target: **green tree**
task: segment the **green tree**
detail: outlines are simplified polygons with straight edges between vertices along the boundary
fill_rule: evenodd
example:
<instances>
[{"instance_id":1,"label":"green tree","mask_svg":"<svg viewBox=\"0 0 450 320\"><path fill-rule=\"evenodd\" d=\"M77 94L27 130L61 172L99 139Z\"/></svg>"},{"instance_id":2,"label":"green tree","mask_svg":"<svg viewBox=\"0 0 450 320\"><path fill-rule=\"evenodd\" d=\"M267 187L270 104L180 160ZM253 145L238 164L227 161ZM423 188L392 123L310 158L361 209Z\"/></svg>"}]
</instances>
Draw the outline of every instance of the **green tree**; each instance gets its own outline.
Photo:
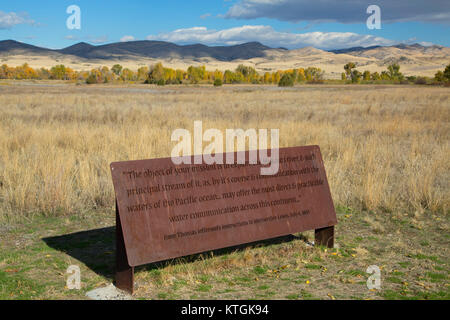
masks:
<instances>
[{"instance_id":1,"label":"green tree","mask_svg":"<svg viewBox=\"0 0 450 320\"><path fill-rule=\"evenodd\" d=\"M136 79L136 75L131 69L125 68L122 70L122 74L121 77L123 81L134 81Z\"/></svg>"},{"instance_id":2,"label":"green tree","mask_svg":"<svg viewBox=\"0 0 450 320\"><path fill-rule=\"evenodd\" d=\"M141 81L145 81L147 79L149 71L149 68L145 66L144 67L140 67L137 71L137 79Z\"/></svg>"},{"instance_id":3,"label":"green tree","mask_svg":"<svg viewBox=\"0 0 450 320\"><path fill-rule=\"evenodd\" d=\"M344 68L347 78L347 79L351 79L352 73L352 71L355 67L356 69L356 64L352 62L350 62L345 65L344 64Z\"/></svg>"},{"instance_id":4,"label":"green tree","mask_svg":"<svg viewBox=\"0 0 450 320\"><path fill-rule=\"evenodd\" d=\"M388 71L388 74L391 80L400 81L402 81L404 78L403 74L400 71L400 67L398 64L394 63L395 64L392 64L387 67Z\"/></svg>"},{"instance_id":5,"label":"green tree","mask_svg":"<svg viewBox=\"0 0 450 320\"><path fill-rule=\"evenodd\" d=\"M120 64L115 64L111 69L111 70L115 75L120 76L123 68Z\"/></svg>"},{"instance_id":6,"label":"green tree","mask_svg":"<svg viewBox=\"0 0 450 320\"><path fill-rule=\"evenodd\" d=\"M410 76L406 77L407 81L411 83L414 83L416 81L417 77L415 76Z\"/></svg>"},{"instance_id":7,"label":"green tree","mask_svg":"<svg viewBox=\"0 0 450 320\"><path fill-rule=\"evenodd\" d=\"M181 84L183 81L185 77L185 72L183 70L177 69L176 72L176 78L178 83Z\"/></svg>"},{"instance_id":8,"label":"green tree","mask_svg":"<svg viewBox=\"0 0 450 320\"><path fill-rule=\"evenodd\" d=\"M238 73L242 74L242 76L245 82L251 83L258 75L256 71L253 67L247 66L241 64L240 66L239 64L235 71L237 75Z\"/></svg>"},{"instance_id":9,"label":"green tree","mask_svg":"<svg viewBox=\"0 0 450 320\"><path fill-rule=\"evenodd\" d=\"M381 80L381 77L379 73L377 72L375 72L371 74L371 79L377 81L377 80Z\"/></svg>"},{"instance_id":10,"label":"green tree","mask_svg":"<svg viewBox=\"0 0 450 320\"><path fill-rule=\"evenodd\" d=\"M149 84L156 84L161 80L165 81L164 80L164 68L162 64L160 62L156 64L152 66L151 66L149 74L148 72L148 77L146 81L145 82Z\"/></svg>"},{"instance_id":11,"label":"green tree","mask_svg":"<svg viewBox=\"0 0 450 320\"><path fill-rule=\"evenodd\" d=\"M86 83L89 84L103 83L104 81L104 79L100 70L98 69L92 69L87 79L86 78Z\"/></svg>"},{"instance_id":12,"label":"green tree","mask_svg":"<svg viewBox=\"0 0 450 320\"><path fill-rule=\"evenodd\" d=\"M205 66L198 67L190 66L187 71L187 76L191 83L198 83L204 79L206 75L206 70Z\"/></svg>"},{"instance_id":13,"label":"green tree","mask_svg":"<svg viewBox=\"0 0 450 320\"><path fill-rule=\"evenodd\" d=\"M367 81L370 80L370 75L371 77L370 71L367 70L363 72L363 80Z\"/></svg>"},{"instance_id":14,"label":"green tree","mask_svg":"<svg viewBox=\"0 0 450 320\"><path fill-rule=\"evenodd\" d=\"M0 79L11 79L13 75L13 70L5 64L3 64L0 68Z\"/></svg>"},{"instance_id":15,"label":"green tree","mask_svg":"<svg viewBox=\"0 0 450 320\"><path fill-rule=\"evenodd\" d=\"M298 69L297 82L302 82L306 81L305 70L302 68L300 68Z\"/></svg>"},{"instance_id":16,"label":"green tree","mask_svg":"<svg viewBox=\"0 0 450 320\"><path fill-rule=\"evenodd\" d=\"M389 73L386 71L382 71L380 76L381 80L389 80L391 79Z\"/></svg>"},{"instance_id":17,"label":"green tree","mask_svg":"<svg viewBox=\"0 0 450 320\"><path fill-rule=\"evenodd\" d=\"M235 76L233 72L229 70L226 70L224 74L224 83L229 84L230 84L234 83L235 79Z\"/></svg>"},{"instance_id":18,"label":"green tree","mask_svg":"<svg viewBox=\"0 0 450 320\"><path fill-rule=\"evenodd\" d=\"M306 80L309 82L318 82L322 80L323 80L324 71L319 68L313 67L308 67L305 71Z\"/></svg>"},{"instance_id":19,"label":"green tree","mask_svg":"<svg viewBox=\"0 0 450 320\"><path fill-rule=\"evenodd\" d=\"M450 82L450 64L448 65L447 65L443 73L443 75L444 79L448 82Z\"/></svg>"},{"instance_id":20,"label":"green tree","mask_svg":"<svg viewBox=\"0 0 450 320\"><path fill-rule=\"evenodd\" d=\"M101 68L100 71L102 73L102 77L105 83L112 82L114 79L113 72L112 74L108 67L105 66Z\"/></svg>"},{"instance_id":21,"label":"green tree","mask_svg":"<svg viewBox=\"0 0 450 320\"><path fill-rule=\"evenodd\" d=\"M165 84L175 84L177 83L176 76L176 71L170 68L164 68L164 76Z\"/></svg>"},{"instance_id":22,"label":"green tree","mask_svg":"<svg viewBox=\"0 0 450 320\"><path fill-rule=\"evenodd\" d=\"M281 78L278 84L279 87L293 87L294 85L295 80L292 74L290 73L285 73Z\"/></svg>"},{"instance_id":23,"label":"green tree","mask_svg":"<svg viewBox=\"0 0 450 320\"><path fill-rule=\"evenodd\" d=\"M221 71L216 69L213 74L213 76L214 80L219 79L222 81L224 76L222 72Z\"/></svg>"},{"instance_id":24,"label":"green tree","mask_svg":"<svg viewBox=\"0 0 450 320\"><path fill-rule=\"evenodd\" d=\"M269 72L265 72L264 74L263 81L265 84L268 84L272 82L272 78L270 73Z\"/></svg>"},{"instance_id":25,"label":"green tree","mask_svg":"<svg viewBox=\"0 0 450 320\"><path fill-rule=\"evenodd\" d=\"M66 67L63 65L59 65L52 67L51 70L50 69L51 79L61 80L65 79L66 71Z\"/></svg>"},{"instance_id":26,"label":"green tree","mask_svg":"<svg viewBox=\"0 0 450 320\"><path fill-rule=\"evenodd\" d=\"M362 75L359 71L355 69L355 70L352 71L351 76L352 83L359 83L361 79Z\"/></svg>"},{"instance_id":27,"label":"green tree","mask_svg":"<svg viewBox=\"0 0 450 320\"><path fill-rule=\"evenodd\" d=\"M39 77L40 79L44 79L45 80L50 79L51 75L49 70L45 68L42 68L38 70Z\"/></svg>"},{"instance_id":28,"label":"green tree","mask_svg":"<svg viewBox=\"0 0 450 320\"><path fill-rule=\"evenodd\" d=\"M435 81L439 83L441 83L445 81L444 72L439 70L435 75Z\"/></svg>"}]
</instances>

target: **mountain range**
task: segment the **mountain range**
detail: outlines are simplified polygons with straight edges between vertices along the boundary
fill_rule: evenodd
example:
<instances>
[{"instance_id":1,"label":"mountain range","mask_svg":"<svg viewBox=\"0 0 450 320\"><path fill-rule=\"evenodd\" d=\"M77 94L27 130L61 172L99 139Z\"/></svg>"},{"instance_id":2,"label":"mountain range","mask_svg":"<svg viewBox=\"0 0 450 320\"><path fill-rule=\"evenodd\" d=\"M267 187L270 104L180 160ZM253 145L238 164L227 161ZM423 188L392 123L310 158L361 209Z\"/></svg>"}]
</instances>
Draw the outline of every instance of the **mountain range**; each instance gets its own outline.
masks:
<instances>
[{"instance_id":1,"label":"mountain range","mask_svg":"<svg viewBox=\"0 0 450 320\"><path fill-rule=\"evenodd\" d=\"M125 59L131 57L142 57L160 59L171 57L184 58L201 58L208 57L216 59L220 61L230 61L240 59L249 59L257 57L263 57L266 50L275 50L256 42L252 42L231 46L208 46L200 44L186 45L178 45L173 43L160 41L135 41L114 43L96 46L83 42L58 50L49 49L35 46L11 40L0 41L0 55L5 54L21 54L25 53L50 54L56 54L71 55L86 59Z\"/></svg>"},{"instance_id":2,"label":"mountain range","mask_svg":"<svg viewBox=\"0 0 450 320\"><path fill-rule=\"evenodd\" d=\"M251 42L230 46L209 46L201 44L181 45L168 42L147 40L143 41L120 42L96 46L83 42L61 49L50 49L31 45L13 40L0 41L0 62L12 65L19 65L26 62L33 67L49 67L56 64L62 63L78 70L84 70L102 65L112 66L115 62L134 69L140 66L148 65L160 61L167 66L186 69L190 65L204 64L209 69L232 69L241 63L254 66L257 70L261 72L313 66L326 70L326 76L333 78L339 77L345 63L352 61L362 70L381 71L390 63L399 63L406 74L425 75L430 76L450 63L450 48L439 46L423 46L419 44L406 45L361 47L326 51L310 47L299 49L290 50L283 48L272 48L257 42Z\"/></svg>"}]
</instances>

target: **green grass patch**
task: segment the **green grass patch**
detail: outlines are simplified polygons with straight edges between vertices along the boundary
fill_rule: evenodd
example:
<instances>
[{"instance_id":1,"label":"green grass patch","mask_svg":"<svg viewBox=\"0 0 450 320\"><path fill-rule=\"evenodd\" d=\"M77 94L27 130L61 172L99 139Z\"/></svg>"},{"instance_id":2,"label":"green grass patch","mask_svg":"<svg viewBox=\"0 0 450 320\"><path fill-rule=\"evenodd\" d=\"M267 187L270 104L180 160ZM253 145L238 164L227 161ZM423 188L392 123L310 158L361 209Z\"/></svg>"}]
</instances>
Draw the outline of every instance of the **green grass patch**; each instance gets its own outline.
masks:
<instances>
[{"instance_id":1,"label":"green grass patch","mask_svg":"<svg viewBox=\"0 0 450 320\"><path fill-rule=\"evenodd\" d=\"M441 282L447 279L447 275L445 274L439 273L427 272L426 275L430 280L432 282Z\"/></svg>"},{"instance_id":2,"label":"green grass patch","mask_svg":"<svg viewBox=\"0 0 450 320\"><path fill-rule=\"evenodd\" d=\"M352 269L354 270L350 270L345 273L352 276L367 276L367 273L363 271L356 269Z\"/></svg>"},{"instance_id":3,"label":"green grass patch","mask_svg":"<svg viewBox=\"0 0 450 320\"><path fill-rule=\"evenodd\" d=\"M436 256L427 255L419 253L420 254L411 255L411 257L420 260L429 260L435 262L440 262L439 258Z\"/></svg>"},{"instance_id":4,"label":"green grass patch","mask_svg":"<svg viewBox=\"0 0 450 320\"><path fill-rule=\"evenodd\" d=\"M403 280L397 277L392 276L387 278L386 277L386 281L391 283L400 284L404 281Z\"/></svg>"},{"instance_id":5,"label":"green grass patch","mask_svg":"<svg viewBox=\"0 0 450 320\"><path fill-rule=\"evenodd\" d=\"M407 267L411 266L411 262L407 261L403 262L398 262L398 265L403 268L409 268Z\"/></svg>"},{"instance_id":6,"label":"green grass patch","mask_svg":"<svg viewBox=\"0 0 450 320\"><path fill-rule=\"evenodd\" d=\"M256 288L259 290L266 290L270 288L270 286L268 285L261 285Z\"/></svg>"},{"instance_id":7,"label":"green grass patch","mask_svg":"<svg viewBox=\"0 0 450 320\"><path fill-rule=\"evenodd\" d=\"M256 266L253 268L253 272L256 274L259 275L265 274L267 272L267 268L260 266Z\"/></svg>"},{"instance_id":8,"label":"green grass patch","mask_svg":"<svg viewBox=\"0 0 450 320\"><path fill-rule=\"evenodd\" d=\"M321 266L320 265L312 264L306 264L305 267L307 269L312 269L316 270L321 269Z\"/></svg>"},{"instance_id":9,"label":"green grass patch","mask_svg":"<svg viewBox=\"0 0 450 320\"><path fill-rule=\"evenodd\" d=\"M197 286L196 291L203 292L208 292L212 289L212 285L205 284L201 284Z\"/></svg>"}]
</instances>

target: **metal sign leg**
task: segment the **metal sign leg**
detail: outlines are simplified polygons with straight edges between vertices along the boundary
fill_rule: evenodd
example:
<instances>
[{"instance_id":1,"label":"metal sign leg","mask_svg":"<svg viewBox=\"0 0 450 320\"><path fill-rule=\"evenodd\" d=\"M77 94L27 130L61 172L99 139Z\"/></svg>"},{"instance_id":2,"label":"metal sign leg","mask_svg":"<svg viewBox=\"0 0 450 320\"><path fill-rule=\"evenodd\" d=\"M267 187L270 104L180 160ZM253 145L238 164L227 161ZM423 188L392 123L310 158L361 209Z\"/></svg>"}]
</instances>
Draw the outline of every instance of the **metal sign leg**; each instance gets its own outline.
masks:
<instances>
[{"instance_id":1,"label":"metal sign leg","mask_svg":"<svg viewBox=\"0 0 450 320\"><path fill-rule=\"evenodd\" d=\"M327 227L319 229L315 229L315 245L320 245L325 246L329 248L333 248L334 246L334 226L330 226L332 227Z\"/></svg>"},{"instance_id":2,"label":"metal sign leg","mask_svg":"<svg viewBox=\"0 0 450 320\"><path fill-rule=\"evenodd\" d=\"M115 283L116 287L120 289L128 292L133 295L134 279L134 267L129 266L127 258L124 240L122 230L118 208L117 201L116 204L116 268Z\"/></svg>"}]
</instances>

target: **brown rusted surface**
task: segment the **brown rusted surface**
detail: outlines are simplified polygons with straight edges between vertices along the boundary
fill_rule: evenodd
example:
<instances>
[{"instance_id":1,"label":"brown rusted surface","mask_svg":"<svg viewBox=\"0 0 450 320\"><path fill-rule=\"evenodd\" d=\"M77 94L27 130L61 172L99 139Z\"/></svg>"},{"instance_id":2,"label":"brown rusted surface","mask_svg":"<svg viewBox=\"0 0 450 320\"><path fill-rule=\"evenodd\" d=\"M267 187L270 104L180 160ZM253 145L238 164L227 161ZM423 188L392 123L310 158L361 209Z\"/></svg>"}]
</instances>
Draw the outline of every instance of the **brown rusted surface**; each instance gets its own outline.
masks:
<instances>
[{"instance_id":1,"label":"brown rusted surface","mask_svg":"<svg viewBox=\"0 0 450 320\"><path fill-rule=\"evenodd\" d=\"M129 267L206 251L290 234L303 231L330 227L337 223L336 216L319 147L315 146L279 148L280 167L277 176L261 176L260 171L261 165L222 165L188 164L174 165L170 158L121 162L111 163L111 169ZM248 151L245 159L248 163Z\"/></svg>"},{"instance_id":2,"label":"brown rusted surface","mask_svg":"<svg viewBox=\"0 0 450 320\"><path fill-rule=\"evenodd\" d=\"M128 292L131 294L133 293L134 283L134 267L131 267L128 263L123 235L123 232L121 227L120 218L118 210L117 201L116 204L116 267L115 286L120 289Z\"/></svg>"},{"instance_id":3,"label":"brown rusted surface","mask_svg":"<svg viewBox=\"0 0 450 320\"><path fill-rule=\"evenodd\" d=\"M315 245L320 245L325 246L329 248L333 248L334 246L334 226L330 226L332 227L327 227L315 230Z\"/></svg>"}]
</instances>

